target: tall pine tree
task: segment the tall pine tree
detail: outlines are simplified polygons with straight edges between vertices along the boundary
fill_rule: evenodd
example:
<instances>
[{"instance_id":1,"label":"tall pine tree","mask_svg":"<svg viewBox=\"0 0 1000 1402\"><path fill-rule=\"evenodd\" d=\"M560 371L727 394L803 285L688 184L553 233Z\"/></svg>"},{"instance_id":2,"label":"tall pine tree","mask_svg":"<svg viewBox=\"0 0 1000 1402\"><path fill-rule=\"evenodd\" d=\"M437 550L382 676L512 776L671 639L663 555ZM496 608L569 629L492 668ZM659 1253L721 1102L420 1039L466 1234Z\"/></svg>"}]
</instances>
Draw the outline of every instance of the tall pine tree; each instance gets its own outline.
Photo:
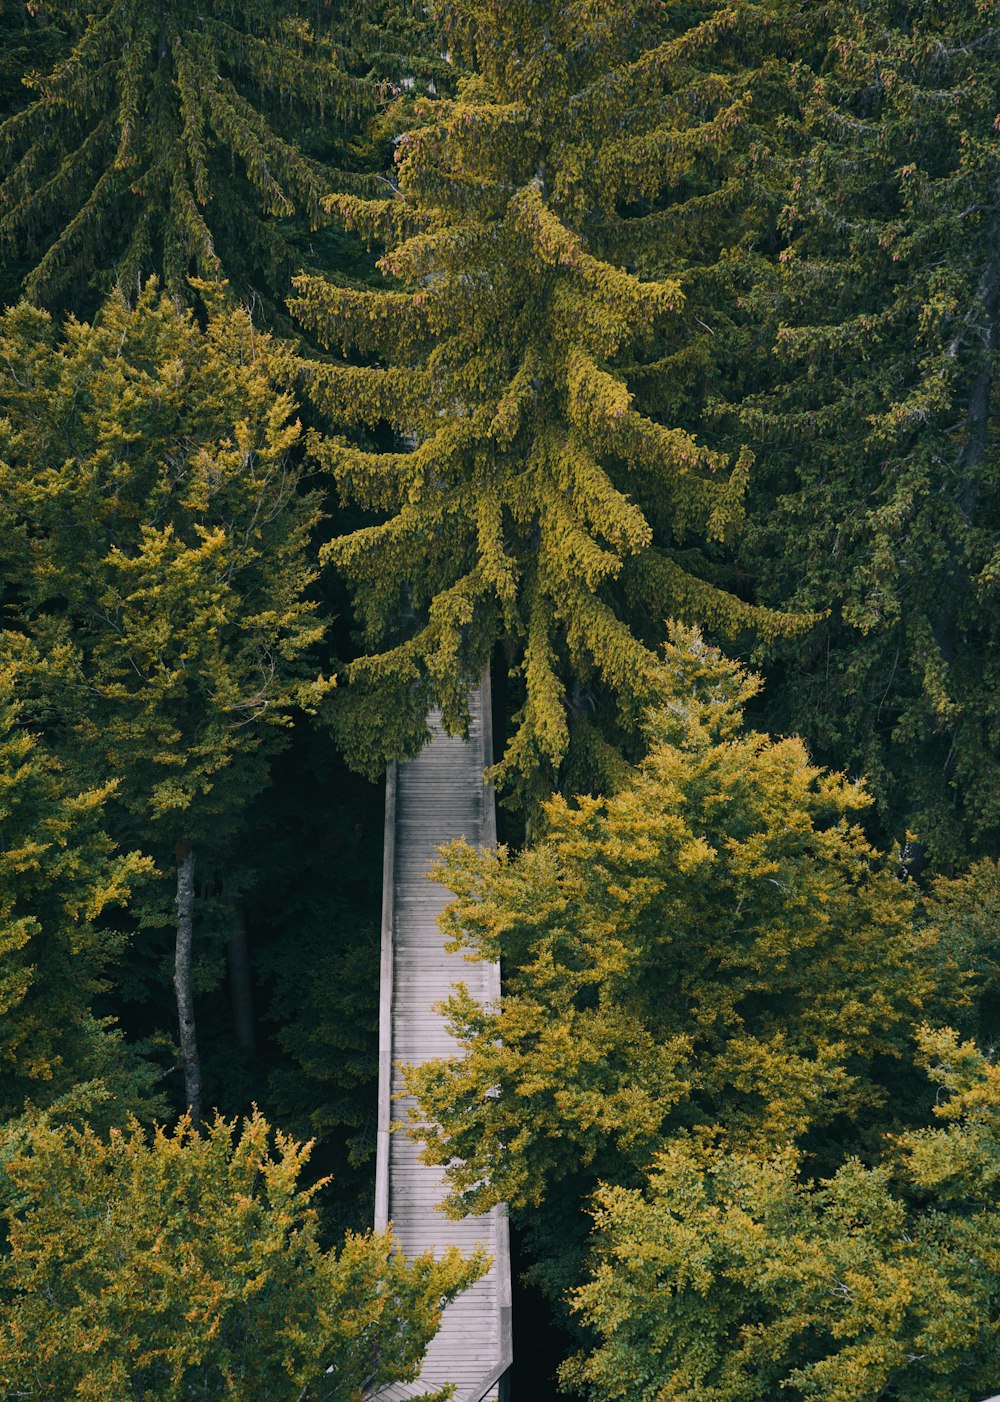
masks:
<instances>
[{"instance_id":1,"label":"tall pine tree","mask_svg":"<svg viewBox=\"0 0 1000 1402\"><path fill-rule=\"evenodd\" d=\"M754 97L768 94L774 74L749 68L747 54L774 25L767 5L617 3L464 3L442 9L451 51L472 70L454 101L418 103L415 126L397 139L396 174L382 200L334 197L341 218L385 249L380 263L394 289L366 292L302 276L293 308L310 332L345 355L310 365L311 391L340 432L318 448L345 495L375 518L327 549L351 583L367 652L352 665L341 730L353 756L370 767L421 742L427 705L437 699L451 728L463 725L467 685L503 637L523 688L523 703L499 774L543 789L572 748L590 777L615 763L614 751L649 696L657 666L652 646L667 613L697 620L725 633L751 625L771 634L790 623L710 584L702 546L728 541L739 525L750 456L729 456L689 424L668 419L700 306L685 301L685 286L734 234L732 160L753 141ZM629 379L656 381L668 414L643 412Z\"/></svg>"}]
</instances>

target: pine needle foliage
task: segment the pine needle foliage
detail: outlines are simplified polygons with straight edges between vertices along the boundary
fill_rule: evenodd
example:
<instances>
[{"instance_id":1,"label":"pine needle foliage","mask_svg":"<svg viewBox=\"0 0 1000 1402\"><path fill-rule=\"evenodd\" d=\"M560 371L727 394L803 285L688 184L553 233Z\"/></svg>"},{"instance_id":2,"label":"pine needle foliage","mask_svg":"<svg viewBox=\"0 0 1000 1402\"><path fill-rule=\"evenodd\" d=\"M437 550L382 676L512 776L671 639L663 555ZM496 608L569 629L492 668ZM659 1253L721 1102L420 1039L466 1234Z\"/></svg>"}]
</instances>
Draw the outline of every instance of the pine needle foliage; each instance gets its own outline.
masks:
<instances>
[{"instance_id":1,"label":"pine needle foliage","mask_svg":"<svg viewBox=\"0 0 1000 1402\"><path fill-rule=\"evenodd\" d=\"M792 187L782 221L787 245L772 278L759 282L755 309L772 327L776 352L773 391L744 401L742 422L760 452L744 560L760 577L763 597L831 613L803 644L785 652L773 725L799 729L827 760L871 777L886 825L898 837L912 827L945 868L977 850L993 852L1000 827L1000 752L997 741L1000 664L996 628L999 545L996 363L1000 290L1000 146L996 99L1000 77L1000 32L994 5L970 0L923 6L878 0L824 10L829 59L802 110L806 156L788 172Z\"/></svg>"},{"instance_id":2,"label":"pine needle foliage","mask_svg":"<svg viewBox=\"0 0 1000 1402\"><path fill-rule=\"evenodd\" d=\"M62 57L66 36L64 32L34 5L22 0L0 0L0 122L25 106L30 102L31 92L23 80L30 71L53 65Z\"/></svg>"},{"instance_id":3,"label":"pine needle foliage","mask_svg":"<svg viewBox=\"0 0 1000 1402\"><path fill-rule=\"evenodd\" d=\"M228 276L240 289L282 298L292 268L300 262L288 220L297 214L313 229L321 220L321 199L351 178L330 166L352 131L374 110L380 93L353 45L358 29L348 6L316 8L311 20L294 0L210 0L206 5L185 0L95 0L46 0L45 14L73 37L67 54L47 69L36 59L26 77L34 99L0 125L0 244L6 258L28 262L22 292L37 303L87 310L113 276L131 295L155 271L170 292L186 294L189 275L215 280ZM325 128L324 147L317 155L309 151L309 126Z\"/></svg>"},{"instance_id":4,"label":"pine needle foliage","mask_svg":"<svg viewBox=\"0 0 1000 1402\"><path fill-rule=\"evenodd\" d=\"M544 788L568 754L596 729L617 740L650 696L657 661L642 628L672 612L729 633L753 626L769 636L792 625L788 617L752 607L694 573L681 547L729 540L740 526L750 454L729 455L685 427L644 414L619 363L652 356L659 334L684 314L683 273L719 186L723 152L745 140L755 78L740 55L749 32L770 17L763 6L554 3L443 5L442 24L454 56L472 71L453 101L419 103L397 144L395 188L379 201L337 195L330 206L384 251L379 265L394 281L393 291L364 291L302 276L292 311L337 356L308 365L311 394L339 431L316 448L344 493L375 520L331 544L326 553L352 584L366 653L351 665L341 731L355 759L372 769L421 743L427 706L437 700L450 728L464 724L466 689L501 637L506 640L525 698L496 778Z\"/></svg>"}]
</instances>

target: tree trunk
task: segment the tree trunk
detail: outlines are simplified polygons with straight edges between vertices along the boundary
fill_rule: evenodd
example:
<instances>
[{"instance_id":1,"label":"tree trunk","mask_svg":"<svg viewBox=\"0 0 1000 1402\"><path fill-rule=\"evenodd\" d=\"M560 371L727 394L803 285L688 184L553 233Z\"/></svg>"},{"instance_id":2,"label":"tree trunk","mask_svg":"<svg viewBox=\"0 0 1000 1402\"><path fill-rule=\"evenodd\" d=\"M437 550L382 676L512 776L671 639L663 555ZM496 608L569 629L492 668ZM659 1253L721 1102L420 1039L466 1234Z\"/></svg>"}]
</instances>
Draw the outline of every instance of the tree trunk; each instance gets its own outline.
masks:
<instances>
[{"instance_id":1,"label":"tree trunk","mask_svg":"<svg viewBox=\"0 0 1000 1402\"><path fill-rule=\"evenodd\" d=\"M180 1041L187 1107L193 1126L198 1130L202 1119L202 1089L200 1064L197 1047L192 984L192 962L194 883L194 854L189 842L183 841L177 844L177 886L176 890L177 924L174 980L179 1024Z\"/></svg>"},{"instance_id":2,"label":"tree trunk","mask_svg":"<svg viewBox=\"0 0 1000 1402\"><path fill-rule=\"evenodd\" d=\"M232 1011L237 1045L242 1052L252 1055L255 1051L255 1025L252 982L248 942L244 914L238 902L227 902L232 910L236 925L228 944L228 963Z\"/></svg>"}]
</instances>

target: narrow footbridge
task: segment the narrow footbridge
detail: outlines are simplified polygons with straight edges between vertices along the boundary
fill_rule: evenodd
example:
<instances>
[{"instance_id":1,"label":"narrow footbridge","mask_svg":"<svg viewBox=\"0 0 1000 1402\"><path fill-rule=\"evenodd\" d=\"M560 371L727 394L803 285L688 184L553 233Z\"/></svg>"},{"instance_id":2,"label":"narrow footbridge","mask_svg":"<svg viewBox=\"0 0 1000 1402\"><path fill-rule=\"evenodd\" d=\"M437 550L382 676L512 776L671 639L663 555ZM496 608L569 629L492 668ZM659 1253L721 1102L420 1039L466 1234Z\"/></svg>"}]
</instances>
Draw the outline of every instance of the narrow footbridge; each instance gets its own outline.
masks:
<instances>
[{"instance_id":1,"label":"narrow footbridge","mask_svg":"<svg viewBox=\"0 0 1000 1402\"><path fill-rule=\"evenodd\" d=\"M398 1065L454 1054L458 1049L433 1005L447 996L452 984L461 980L484 1003L499 996L499 965L467 962L460 954L447 954L436 919L449 899L447 890L426 878L442 844L461 836L478 847L496 843L493 791L483 783L484 770L492 761L488 674L470 696L471 726L468 740L445 735L436 711L429 716L432 739L416 759L390 767L387 777L383 900L375 1226L382 1230L390 1222L401 1250L408 1256L454 1244L466 1255L481 1243L493 1258L489 1273L447 1308L439 1332L429 1346L418 1383L393 1385L377 1393L377 1402L410 1398L449 1382L456 1384L455 1402L499 1402L506 1397L504 1378L512 1359L510 1272L506 1214L501 1209L457 1222L446 1218L437 1206L445 1195L442 1169L419 1162L420 1146L401 1131L390 1134L390 1120L405 1120L409 1101L393 1098L403 1085Z\"/></svg>"}]
</instances>

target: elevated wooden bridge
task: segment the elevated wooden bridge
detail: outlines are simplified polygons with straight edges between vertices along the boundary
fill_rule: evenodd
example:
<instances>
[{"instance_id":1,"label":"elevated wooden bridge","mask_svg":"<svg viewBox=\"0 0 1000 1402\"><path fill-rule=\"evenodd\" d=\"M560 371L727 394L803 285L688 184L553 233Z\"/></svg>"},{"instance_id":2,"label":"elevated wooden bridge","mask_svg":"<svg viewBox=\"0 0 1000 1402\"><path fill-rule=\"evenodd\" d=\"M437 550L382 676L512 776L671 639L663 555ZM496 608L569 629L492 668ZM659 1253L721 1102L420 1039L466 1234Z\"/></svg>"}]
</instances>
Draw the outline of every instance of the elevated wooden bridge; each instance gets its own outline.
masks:
<instances>
[{"instance_id":1,"label":"elevated wooden bridge","mask_svg":"<svg viewBox=\"0 0 1000 1402\"><path fill-rule=\"evenodd\" d=\"M432 1006L447 996L453 983L461 981L484 1004L499 997L499 965L467 962L460 954L447 954L437 918L450 897L446 889L426 878L442 844L462 836L476 846L492 846L496 840L494 799L482 776L493 759L488 674L470 697L471 726L468 740L445 735L436 711L428 717L433 737L417 759L390 767L387 778L381 962L381 985L375 1226L382 1230L390 1222L401 1250L408 1256L454 1244L466 1255L482 1243L493 1259L489 1273L447 1308L439 1332L428 1349L418 1383L393 1385L377 1393L377 1402L411 1398L449 1382L456 1384L455 1402L506 1402L505 1380L512 1358L510 1276L507 1219L502 1209L458 1222L447 1219L437 1206L445 1195L442 1169L419 1162L420 1145L400 1131L390 1134L390 1120L406 1120L408 1099L392 1099L403 1085L398 1066L455 1054L459 1048Z\"/></svg>"}]
</instances>

